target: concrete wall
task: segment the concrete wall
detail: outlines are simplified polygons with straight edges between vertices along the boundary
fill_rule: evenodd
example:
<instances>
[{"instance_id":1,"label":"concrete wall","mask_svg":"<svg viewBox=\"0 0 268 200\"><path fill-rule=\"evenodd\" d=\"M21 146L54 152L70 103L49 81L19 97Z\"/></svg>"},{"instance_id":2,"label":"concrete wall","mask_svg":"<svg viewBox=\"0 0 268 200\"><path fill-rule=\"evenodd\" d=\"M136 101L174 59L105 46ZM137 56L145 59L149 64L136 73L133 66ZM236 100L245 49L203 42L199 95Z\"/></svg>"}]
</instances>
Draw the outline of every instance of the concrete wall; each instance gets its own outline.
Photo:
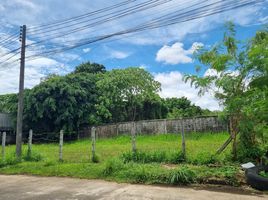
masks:
<instances>
[{"instance_id":1,"label":"concrete wall","mask_svg":"<svg viewBox=\"0 0 268 200\"><path fill-rule=\"evenodd\" d=\"M216 116L211 116L207 117L186 118L180 119L169 119L153 120L149 120L139 121L135 122L136 126L136 134L146 134L151 135L155 134L176 133L180 133L183 129L185 133L196 132L217 132L228 131L228 127L227 122L223 121ZM113 124L98 126L96 128L96 133L98 138L112 137L125 134L129 134L132 126L132 122L124 122L122 123ZM91 127L87 127L80 131L80 137L90 137L90 131Z\"/></svg>"}]
</instances>

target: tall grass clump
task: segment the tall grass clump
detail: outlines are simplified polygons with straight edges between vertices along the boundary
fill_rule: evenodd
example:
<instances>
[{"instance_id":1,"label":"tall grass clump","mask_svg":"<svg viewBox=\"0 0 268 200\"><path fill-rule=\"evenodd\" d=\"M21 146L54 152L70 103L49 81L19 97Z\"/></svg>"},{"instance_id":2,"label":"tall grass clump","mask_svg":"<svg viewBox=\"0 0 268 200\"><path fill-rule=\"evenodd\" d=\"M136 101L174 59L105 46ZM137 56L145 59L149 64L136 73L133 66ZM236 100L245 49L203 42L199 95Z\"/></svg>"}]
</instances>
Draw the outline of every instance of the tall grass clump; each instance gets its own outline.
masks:
<instances>
[{"instance_id":1,"label":"tall grass clump","mask_svg":"<svg viewBox=\"0 0 268 200\"><path fill-rule=\"evenodd\" d=\"M122 154L121 157L124 163L130 162L145 163L166 163L177 164L181 163L185 161L185 158L182 152L176 152L178 151L171 152L159 151L147 152L141 151L137 151L135 152L127 152Z\"/></svg>"},{"instance_id":2,"label":"tall grass clump","mask_svg":"<svg viewBox=\"0 0 268 200\"><path fill-rule=\"evenodd\" d=\"M123 164L122 160L114 158L115 159L111 159L106 162L105 165L104 169L102 173L105 176L109 176L123 169L124 167L124 162Z\"/></svg>"},{"instance_id":3,"label":"tall grass clump","mask_svg":"<svg viewBox=\"0 0 268 200\"><path fill-rule=\"evenodd\" d=\"M197 178L197 176L194 171L186 167L182 167L176 170L172 171L171 170L169 181L170 179L170 184L177 185L187 185L196 182Z\"/></svg>"}]
</instances>

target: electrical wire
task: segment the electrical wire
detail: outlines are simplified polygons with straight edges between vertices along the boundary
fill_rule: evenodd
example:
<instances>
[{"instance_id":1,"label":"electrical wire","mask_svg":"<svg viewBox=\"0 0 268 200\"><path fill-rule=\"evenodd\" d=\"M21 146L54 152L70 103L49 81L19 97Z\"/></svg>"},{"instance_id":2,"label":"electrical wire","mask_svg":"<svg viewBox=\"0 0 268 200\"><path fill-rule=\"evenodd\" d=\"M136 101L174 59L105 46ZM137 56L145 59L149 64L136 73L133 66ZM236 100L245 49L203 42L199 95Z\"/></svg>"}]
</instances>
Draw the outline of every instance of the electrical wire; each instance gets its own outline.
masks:
<instances>
[{"instance_id":1,"label":"electrical wire","mask_svg":"<svg viewBox=\"0 0 268 200\"><path fill-rule=\"evenodd\" d=\"M113 13L112 12L113 16L96 21L92 23L83 25L79 27L74 28L66 31L66 29L63 33L59 32L50 34L49 35L45 34L37 38L39 39L46 38L44 39L36 42L31 45L45 42L48 40L50 40L58 38L65 37L66 35L70 35L74 33L86 30L93 27L98 26L104 23L112 21L126 16L142 11L150 9L157 6L162 5L165 3L172 1L173 0L154 0L154 4L151 3L151 1L147 1L146 3L139 4L138 6L130 8L131 9L125 10L125 9L120 12ZM91 19L93 20L100 19L98 18L100 17L96 18ZM80 24L82 23L77 23Z\"/></svg>"},{"instance_id":2,"label":"electrical wire","mask_svg":"<svg viewBox=\"0 0 268 200\"><path fill-rule=\"evenodd\" d=\"M180 15L176 14L172 16L168 18L167 17L167 16L162 16L153 20L149 23L144 24L128 30L126 30L111 34L98 37L99 38L92 38L87 41L78 43L72 46L60 49L57 49L44 52L41 54L33 55L26 58L33 58L37 56L44 55L49 55L52 53L57 53L75 48L89 44L106 39L111 37L118 36L134 32L141 31L158 28L160 27L167 26L192 20L211 15L223 12L241 7L248 5L250 5L257 2L262 2L262 0L258 0L260 1L240 1L233 5L229 4L224 7L222 6L218 7L217 10L215 8L211 13L211 9L209 9L203 10L203 13L199 13L198 15L188 16L184 12L184 16L185 15L183 19L181 19L182 15L180 12Z\"/></svg>"},{"instance_id":3,"label":"electrical wire","mask_svg":"<svg viewBox=\"0 0 268 200\"><path fill-rule=\"evenodd\" d=\"M17 33L15 34L13 34L9 36L5 39L0 41L0 45L2 45L9 41L13 41L13 40L18 38L19 34Z\"/></svg>"},{"instance_id":4,"label":"electrical wire","mask_svg":"<svg viewBox=\"0 0 268 200\"><path fill-rule=\"evenodd\" d=\"M68 23L72 22L76 20L86 18L84 17L92 16L97 14L102 13L109 10L123 6L136 1L138 0L128 0L123 2L110 6L97 10L74 17L68 18L69 19L60 20L47 24L42 24L30 27L29 28L30 32L31 31L43 30L44 28L48 29L47 28L53 27L57 25L57 26Z\"/></svg>"}]
</instances>

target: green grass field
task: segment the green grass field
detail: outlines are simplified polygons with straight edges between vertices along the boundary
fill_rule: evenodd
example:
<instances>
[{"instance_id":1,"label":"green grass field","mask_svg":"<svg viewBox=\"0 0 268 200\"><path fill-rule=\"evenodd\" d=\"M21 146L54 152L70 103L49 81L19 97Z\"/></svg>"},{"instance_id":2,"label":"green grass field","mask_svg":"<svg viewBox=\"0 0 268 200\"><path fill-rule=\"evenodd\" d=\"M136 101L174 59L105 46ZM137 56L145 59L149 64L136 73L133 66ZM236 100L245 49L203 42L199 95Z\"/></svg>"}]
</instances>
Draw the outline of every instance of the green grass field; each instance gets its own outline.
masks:
<instances>
[{"instance_id":1,"label":"green grass field","mask_svg":"<svg viewBox=\"0 0 268 200\"><path fill-rule=\"evenodd\" d=\"M190 183L222 182L225 184L237 185L240 181L236 178L239 172L238 164L230 162L230 148L228 148L219 156L214 155L216 151L224 142L228 138L228 133L220 133L216 134L206 133L194 133L190 134L186 134L186 158L182 160L176 158L180 156L181 148L181 139L180 135L172 134L148 136L142 135L137 136L136 140L137 150L136 154L131 153L131 138L128 136L121 136L116 138L104 139L98 139L96 142L96 154L99 162L94 164L91 160L91 141L86 139L73 142L64 143L63 148L63 162L58 162L59 150L58 143L50 144L32 144L33 153L31 158L26 158L27 145L23 145L24 161L17 163L14 157L15 149L15 145L7 146L6 151L6 160L0 162L0 173L5 174L29 174L47 176L67 176L83 178L98 178L122 182L143 183L185 184Z\"/></svg>"}]
</instances>

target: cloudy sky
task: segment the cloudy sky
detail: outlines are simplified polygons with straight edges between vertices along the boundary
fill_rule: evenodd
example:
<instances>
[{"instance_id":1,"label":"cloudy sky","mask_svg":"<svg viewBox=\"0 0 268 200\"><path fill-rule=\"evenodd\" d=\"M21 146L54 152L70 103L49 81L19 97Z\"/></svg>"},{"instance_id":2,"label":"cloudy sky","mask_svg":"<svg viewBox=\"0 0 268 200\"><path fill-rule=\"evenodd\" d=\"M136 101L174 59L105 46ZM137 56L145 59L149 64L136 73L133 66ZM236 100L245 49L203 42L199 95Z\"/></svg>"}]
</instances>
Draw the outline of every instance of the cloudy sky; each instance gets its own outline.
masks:
<instances>
[{"instance_id":1,"label":"cloudy sky","mask_svg":"<svg viewBox=\"0 0 268 200\"><path fill-rule=\"evenodd\" d=\"M55 48L69 47L76 41L81 41L130 29L144 23L149 23L154 19L173 12L185 12L198 6L205 2L216 5L209 7L210 11L217 10L216 6L225 2L240 2L229 0L209 0L205 1L199 0L152 0L152 6L120 18L115 17L108 21L102 21L107 13L110 17L114 12L122 13L130 7L149 1L145 0L131 0L124 6L117 6L116 10L111 9L84 19L77 25L74 21L64 25L57 22L81 15L126 1L122 0L109 1L105 0L82 0L78 1L70 0L0 0L0 7L0 94L13 93L18 92L19 64L17 60L19 55L11 54L6 55L9 51L20 47L17 39L10 43L2 42L14 34L18 33L20 25L27 24L27 44L31 44L26 49L26 58L25 87L30 88L39 83L42 78L51 73L65 74L73 70L75 66L82 62L89 61L104 64L108 70L133 66L141 67L151 72L157 81L161 82L162 86L161 97L180 97L185 96L197 105L213 110L220 109L218 102L214 99L212 93L201 97L197 96L197 90L182 81L183 74L187 73L194 74L197 62L193 58L193 53L198 46L204 46L209 47L222 39L224 31L224 22L231 20L236 24L238 39L245 41L252 36L267 23L268 19L267 13L268 1L264 0L257 4L205 17L151 30L143 31L110 38L56 54L43 54ZM207 75L210 71L202 70L201 75ZM82 26L86 27L79 31L72 31ZM34 55L38 55L34 60L30 57ZM5 63L4 61L11 56L14 56ZM86 21L91 17L91 22ZM59 23L50 26L51 23Z\"/></svg>"}]
</instances>

